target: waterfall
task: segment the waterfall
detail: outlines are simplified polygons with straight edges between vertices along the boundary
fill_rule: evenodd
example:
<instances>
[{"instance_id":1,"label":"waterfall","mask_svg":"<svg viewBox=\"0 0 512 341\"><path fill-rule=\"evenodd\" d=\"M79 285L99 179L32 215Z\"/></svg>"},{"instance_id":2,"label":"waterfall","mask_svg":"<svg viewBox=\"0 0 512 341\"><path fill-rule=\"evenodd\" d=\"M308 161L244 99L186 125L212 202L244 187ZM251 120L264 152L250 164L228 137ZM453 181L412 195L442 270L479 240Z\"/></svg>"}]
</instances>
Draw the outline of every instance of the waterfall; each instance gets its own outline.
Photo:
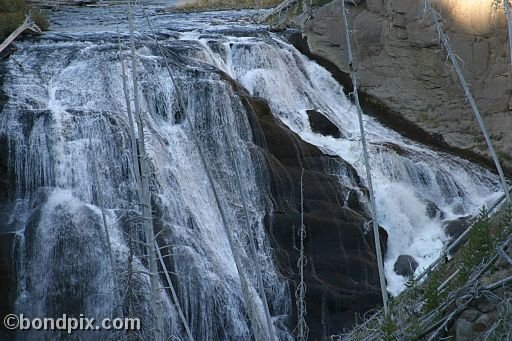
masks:
<instances>
[{"instance_id":1,"label":"waterfall","mask_svg":"<svg viewBox=\"0 0 512 341\"><path fill-rule=\"evenodd\" d=\"M111 315L113 303L113 273L108 260L97 199L100 191L107 211L117 271L122 277L127 270L128 234L135 209L135 188L129 150L127 113L122 90L121 68L115 36L105 34L102 41L84 34L66 40L50 34L38 42L20 43L18 51L9 62L4 86L9 99L2 113L0 134L8 137L11 168L16 177L16 198L26 203L19 213L25 216L16 227L19 235L19 286L15 304L16 310L30 316L52 316L62 311L99 318ZM198 340L250 339L240 282L215 201L189 128L182 121L186 114L206 156L240 250L256 304L261 310L253 261L246 250L250 231L242 230L242 203L234 177L233 162L237 163L243 176L242 183L247 194L251 226L258 250L257 261L264 274L263 281L276 318L290 315L289 288L276 271L263 227L263 220L271 204L257 186L260 165L254 163L258 158L251 149L252 133L243 105L220 75L199 63L194 67L193 47L189 52L189 68L183 68L179 56L170 62L179 88L186 94L184 111L179 108L172 82L165 69L165 63L154 45L149 42L139 46L143 110L146 116L147 148L151 162L155 212L155 228L168 247L162 252L172 260L172 268L185 314ZM136 280L145 297L140 297L139 314L147 325L151 316L147 278L139 273ZM167 298L167 335L182 336L183 332L170 302ZM141 251L133 266L142 272L146 265ZM228 151L224 127L229 130L235 150ZM98 170L98 180L91 177L94 163ZM288 338L287 330L280 330L280 339ZM40 334L35 333L24 336L27 340ZM177 46L189 50L188 42Z\"/></svg>"},{"instance_id":2,"label":"waterfall","mask_svg":"<svg viewBox=\"0 0 512 341\"><path fill-rule=\"evenodd\" d=\"M374 177L377 207L379 222L388 232L389 236L385 267L389 291L395 295L405 288L406 278L395 274L394 265L399 255L411 255L418 263L418 271L427 267L439 254L447 240L443 226L448 222L462 217L475 216L482 207L491 205L500 195L496 176L484 168L449 154L433 150L414 142L383 126L372 117L364 116L370 150L372 172ZM262 97L269 101L275 115L304 140L317 146L328 155L338 155L356 168L360 177L365 177L356 108L344 94L342 88L327 71L302 55L292 46L275 35L271 35L265 39L257 38L223 38L221 52L210 49L211 41L201 39L207 55L211 55L209 62L228 73L254 95ZM307 113L308 109L319 111L340 129L343 138L328 137L312 131Z\"/></svg>"},{"instance_id":3,"label":"waterfall","mask_svg":"<svg viewBox=\"0 0 512 341\"><path fill-rule=\"evenodd\" d=\"M292 291L274 263L270 241L265 232L265 218L272 210L272 200L262 187L267 172L257 149L246 110L231 83L235 80L253 95L267 100L275 116L302 139L318 147L327 155L339 156L353 166L364 180L356 110L332 76L281 38L246 20L255 13L158 14L153 11L157 35L167 51L163 57L150 37L140 15L137 47L147 147L150 161L156 232L173 278L184 313L197 340L249 340L251 336L240 281L218 210L191 131L198 137L240 251L257 309L264 314L259 296L254 261L263 271L263 280L278 335L281 340L291 339ZM137 224L136 194L116 30L117 19L105 8L85 8L78 11L58 12L51 17L55 28L40 39L18 42L17 50L9 60L3 87L8 99L0 114L0 135L8 138L9 169L16 181L13 196L16 204L8 223L17 234L16 259L18 274L14 309L28 316L58 317L64 312L100 318L113 316L115 273L122 287L130 282L133 287L131 315L141 318L143 327L151 325L149 282L143 246L128 237L143 235ZM443 227L449 221L472 215L499 196L496 177L484 168L449 154L432 150L407 139L365 115L371 155L379 222L390 234L385 262L389 291L395 294L402 291L405 279L392 270L398 255L412 255L419 263L418 271L434 260L447 240ZM317 110L339 128L342 137L325 136L313 131L306 111ZM167 336L185 336L171 301L162 290ZM239 165L249 209L251 231L244 230L242 205L232 163ZM366 191L340 167L333 166L331 172L364 203ZM117 268L111 270L98 200L101 193ZM17 333L20 340L57 337L54 332ZM105 331L100 334L76 333L74 337L89 341L112 335ZM257 260L251 259L247 238L256 239ZM184 109L179 106L175 86L183 92ZM177 84L166 74L166 57ZM129 257L133 252L133 274L128 275ZM126 24L122 24L122 41L126 43ZM94 178L92 168L96 166L98 178ZM232 143L226 143L226 129ZM151 331L139 337L149 339ZM184 123L187 114L191 126Z\"/></svg>"}]
</instances>

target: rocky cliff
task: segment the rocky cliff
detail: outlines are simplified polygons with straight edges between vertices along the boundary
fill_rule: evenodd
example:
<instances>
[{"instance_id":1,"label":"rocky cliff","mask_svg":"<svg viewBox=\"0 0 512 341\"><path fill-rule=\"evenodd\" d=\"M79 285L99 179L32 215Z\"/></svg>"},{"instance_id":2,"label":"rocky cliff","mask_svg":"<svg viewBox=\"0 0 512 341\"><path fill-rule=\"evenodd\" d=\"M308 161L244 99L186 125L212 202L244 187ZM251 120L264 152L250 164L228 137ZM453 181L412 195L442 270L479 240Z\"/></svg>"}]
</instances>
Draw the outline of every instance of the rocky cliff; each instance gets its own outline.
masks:
<instances>
[{"instance_id":1,"label":"rocky cliff","mask_svg":"<svg viewBox=\"0 0 512 341\"><path fill-rule=\"evenodd\" d=\"M379 109L374 111L382 121L413 138L484 163L492 167L487 147L450 62L438 42L438 35L431 18L425 13L423 0L364 0L357 7L347 2L356 67L364 100ZM502 6L495 6L493 1L436 0L431 2L445 19L444 26L454 50L462 62L464 74L486 123L498 153L509 174L512 168L512 120L510 116L511 96L511 85L508 65L510 61L506 19ZM341 16L341 0L336 0L315 9L310 20L300 17L296 20L303 27L311 54L331 63L344 73L348 71L343 20Z\"/></svg>"},{"instance_id":2,"label":"rocky cliff","mask_svg":"<svg viewBox=\"0 0 512 341\"><path fill-rule=\"evenodd\" d=\"M366 190L352 166L340 158L325 155L316 147L302 140L274 117L268 104L262 99L250 96L242 89L235 85L236 91L242 98L250 119L256 145L259 153L264 156L266 167L262 165L268 187L264 185L262 189L268 191L273 203L273 212L267 216L266 227L280 273L289 281L292 296L290 301L295 303L295 290L300 281L297 265L299 257L299 229L301 225L301 204L303 208L304 223L307 228L304 250L307 260L303 278L307 288L306 303L310 340L322 340L354 324L355 314L360 315L380 305L381 301L373 235L364 229L369 217L365 207L356 193L344 188L335 174L341 169L358 183L365 194ZM387 242L387 232L380 228L382 247L385 253ZM294 312L289 327L295 329L297 314L293 303Z\"/></svg>"}]
</instances>

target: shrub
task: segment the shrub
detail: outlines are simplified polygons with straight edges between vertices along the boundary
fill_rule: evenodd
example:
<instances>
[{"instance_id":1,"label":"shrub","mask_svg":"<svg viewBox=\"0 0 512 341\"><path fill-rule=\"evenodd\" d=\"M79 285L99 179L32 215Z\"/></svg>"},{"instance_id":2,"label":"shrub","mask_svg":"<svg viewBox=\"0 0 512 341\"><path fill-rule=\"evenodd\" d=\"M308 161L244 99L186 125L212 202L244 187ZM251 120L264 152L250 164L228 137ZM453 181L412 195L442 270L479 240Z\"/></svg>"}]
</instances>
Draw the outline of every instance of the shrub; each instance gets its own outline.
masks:
<instances>
[{"instance_id":1,"label":"shrub","mask_svg":"<svg viewBox=\"0 0 512 341\"><path fill-rule=\"evenodd\" d=\"M253 0L184 0L178 4L176 8L183 11L207 10L214 9L223 9L246 8L269 7L275 6L282 2L282 0L259 0L261 1Z\"/></svg>"},{"instance_id":2,"label":"shrub","mask_svg":"<svg viewBox=\"0 0 512 341\"><path fill-rule=\"evenodd\" d=\"M393 341L397 340L397 333L398 329L396 324L392 317L388 314L384 319L384 320L381 325L381 340L386 341Z\"/></svg>"},{"instance_id":3,"label":"shrub","mask_svg":"<svg viewBox=\"0 0 512 341\"><path fill-rule=\"evenodd\" d=\"M445 301L447 294L446 292L440 292L436 289L442 284L443 280L443 275L445 271L445 265L440 265L436 270L430 274L424 290L424 298L425 302L422 308L423 313L427 314L435 310L441 303Z\"/></svg>"},{"instance_id":4,"label":"shrub","mask_svg":"<svg viewBox=\"0 0 512 341\"><path fill-rule=\"evenodd\" d=\"M495 240L492 235L491 230L491 221L485 208L483 208L480 213L477 220L470 233L468 241L462 253L462 257L461 276L464 281L468 279L472 271L486 258L494 251Z\"/></svg>"}]
</instances>

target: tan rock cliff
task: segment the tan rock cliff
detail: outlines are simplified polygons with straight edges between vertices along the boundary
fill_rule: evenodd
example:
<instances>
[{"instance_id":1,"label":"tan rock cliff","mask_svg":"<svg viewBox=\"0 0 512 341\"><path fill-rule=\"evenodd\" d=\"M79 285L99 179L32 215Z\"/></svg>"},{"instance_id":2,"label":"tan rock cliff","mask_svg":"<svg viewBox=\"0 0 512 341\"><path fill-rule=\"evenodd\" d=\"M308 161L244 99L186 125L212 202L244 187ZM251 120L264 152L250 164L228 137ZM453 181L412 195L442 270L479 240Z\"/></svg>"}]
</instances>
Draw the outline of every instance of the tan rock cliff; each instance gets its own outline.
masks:
<instances>
[{"instance_id":1,"label":"tan rock cliff","mask_svg":"<svg viewBox=\"0 0 512 341\"><path fill-rule=\"evenodd\" d=\"M447 145L490 159L487 147L450 62L438 42L438 35L430 16L425 14L423 0L365 0L358 6L347 4L354 48L355 65L360 81L360 88L371 100L387 108L388 122L400 117L421 128L433 136L441 137ZM512 167L512 104L509 65L510 61L506 18L501 2L497 7L492 0L436 0L431 2L445 19L444 26L455 52L462 62L464 74L486 123L498 153L509 174ZM341 71L348 72L340 0L336 0L315 10L314 17L303 25L311 53L333 62Z\"/></svg>"}]
</instances>

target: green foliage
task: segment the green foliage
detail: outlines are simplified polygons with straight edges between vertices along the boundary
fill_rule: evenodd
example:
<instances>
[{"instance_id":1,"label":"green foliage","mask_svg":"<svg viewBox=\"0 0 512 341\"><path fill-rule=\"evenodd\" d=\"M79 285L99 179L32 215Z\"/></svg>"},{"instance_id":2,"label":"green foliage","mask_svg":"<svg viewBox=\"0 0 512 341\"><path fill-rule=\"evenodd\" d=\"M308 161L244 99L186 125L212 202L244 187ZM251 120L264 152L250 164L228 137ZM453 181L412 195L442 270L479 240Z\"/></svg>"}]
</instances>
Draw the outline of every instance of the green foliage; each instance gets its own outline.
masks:
<instances>
[{"instance_id":1,"label":"green foliage","mask_svg":"<svg viewBox=\"0 0 512 341\"><path fill-rule=\"evenodd\" d=\"M495 246L500 242L505 240L511 232L512 224L512 207L509 203L503 210L498 223L496 227L492 232L493 238L493 242Z\"/></svg>"},{"instance_id":2,"label":"green foliage","mask_svg":"<svg viewBox=\"0 0 512 341\"><path fill-rule=\"evenodd\" d=\"M438 310L448 299L448 295L464 286L472 272L496 252L497 245L509 236L512 231L512 205L502 211L499 223L496 218L488 218L488 212L484 207L480 212L477 219L470 232L467 241L455 257L455 262L438 265L422 284L410 277L406 284L408 290L395 298L395 302L390 307L391 311L395 318L388 317L382 320L383 316L382 312L374 320L359 326L350 334L344 334L351 340L368 340L368 335L377 331L380 335L379 340L397 340L398 335L403 340L416 340L425 330L420 322L422 318L436 311L431 321L437 321L451 309L453 305L447 306L442 310ZM499 337L510 331L510 319L503 323L497 322L491 331L493 331L492 337L499 336L496 340L506 339ZM512 316L512 298L502 307L503 315ZM455 277L440 291L437 290L456 269L460 269L459 274ZM377 321L377 325L373 321ZM504 329L506 325L508 329Z\"/></svg>"},{"instance_id":3,"label":"green foliage","mask_svg":"<svg viewBox=\"0 0 512 341\"><path fill-rule=\"evenodd\" d=\"M436 289L442 284L443 280L443 275L445 272L445 266L439 266L435 271L431 273L425 286L424 293L425 304L423 306L423 312L426 314L434 310L446 299L447 295L446 291L440 292Z\"/></svg>"},{"instance_id":4,"label":"green foliage","mask_svg":"<svg viewBox=\"0 0 512 341\"><path fill-rule=\"evenodd\" d=\"M396 324L392 317L389 315L384 318L384 320L381 325L381 340L386 341L393 341L397 340L397 333L398 329Z\"/></svg>"},{"instance_id":5,"label":"green foliage","mask_svg":"<svg viewBox=\"0 0 512 341\"><path fill-rule=\"evenodd\" d=\"M297 15L301 14L304 8L304 1L302 0L298 0L297 3L297 5L295 7L295 14Z\"/></svg>"},{"instance_id":6,"label":"green foliage","mask_svg":"<svg viewBox=\"0 0 512 341\"><path fill-rule=\"evenodd\" d=\"M491 230L491 221L485 208L482 208L477 220L472 229L469 235L469 239L462 252L461 279L464 281L468 279L472 271L486 258L493 252L496 240L500 238L493 237Z\"/></svg>"},{"instance_id":7,"label":"green foliage","mask_svg":"<svg viewBox=\"0 0 512 341\"><path fill-rule=\"evenodd\" d=\"M415 316L410 320L409 319L409 324L406 330L406 335L408 335L408 338L413 340L417 338L417 337L423 330L421 327L420 321L419 317Z\"/></svg>"},{"instance_id":8,"label":"green foliage","mask_svg":"<svg viewBox=\"0 0 512 341\"><path fill-rule=\"evenodd\" d=\"M19 27L23 22L25 18L25 15L31 12L33 20L40 28L44 30L48 28L48 23L45 17L39 12L29 6L25 0L0 0L0 42L4 40L7 36Z\"/></svg>"}]
</instances>

